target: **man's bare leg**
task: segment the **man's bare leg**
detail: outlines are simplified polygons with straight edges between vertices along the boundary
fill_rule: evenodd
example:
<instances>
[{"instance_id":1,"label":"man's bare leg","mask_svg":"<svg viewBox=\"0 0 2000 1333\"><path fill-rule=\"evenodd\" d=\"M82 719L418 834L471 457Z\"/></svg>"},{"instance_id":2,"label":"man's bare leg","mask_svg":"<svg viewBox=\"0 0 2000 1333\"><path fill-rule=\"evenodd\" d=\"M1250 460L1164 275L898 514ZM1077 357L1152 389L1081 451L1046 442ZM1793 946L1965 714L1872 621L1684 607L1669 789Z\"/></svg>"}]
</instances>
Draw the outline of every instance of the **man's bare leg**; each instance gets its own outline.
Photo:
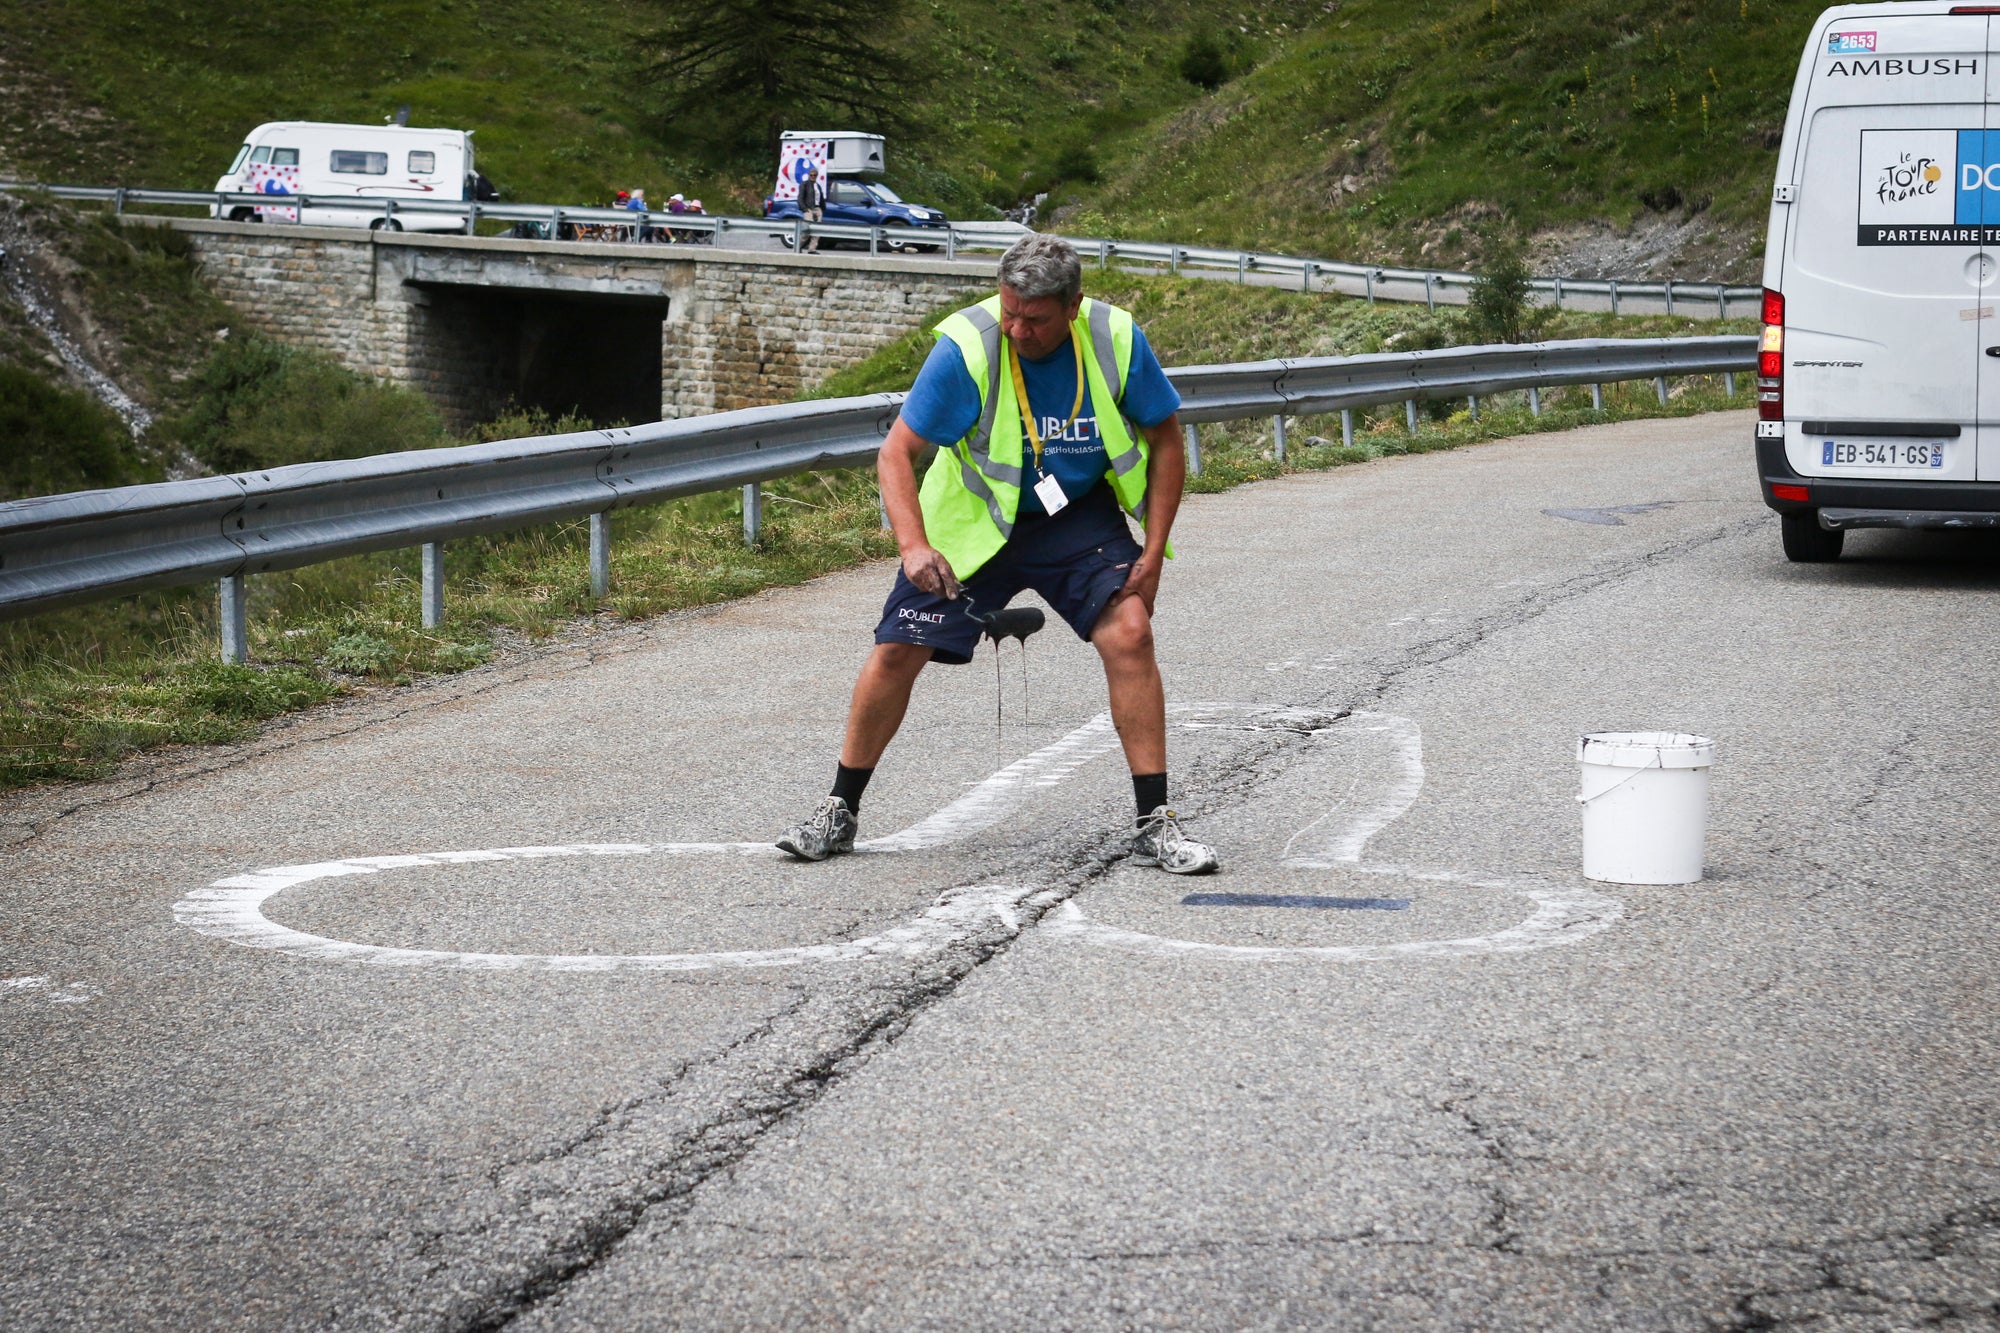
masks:
<instances>
[{"instance_id":1,"label":"man's bare leg","mask_svg":"<svg viewBox=\"0 0 2000 1333\"><path fill-rule=\"evenodd\" d=\"M786 831L774 843L780 850L810 862L853 850L858 827L860 798L874 767L904 718L915 680L932 655L931 649L908 644L877 644L858 677L852 695L847 729L833 790L810 818Z\"/></svg>"},{"instance_id":2,"label":"man's bare leg","mask_svg":"<svg viewBox=\"0 0 2000 1333\"><path fill-rule=\"evenodd\" d=\"M1163 681L1157 665L1149 613L1142 598L1127 595L1104 612L1090 637L1105 667L1112 713L1133 778L1139 818L1131 843L1131 864L1158 867L1174 874L1201 874L1220 868L1215 849L1186 836L1166 800L1167 748Z\"/></svg>"},{"instance_id":3,"label":"man's bare leg","mask_svg":"<svg viewBox=\"0 0 2000 1333\"><path fill-rule=\"evenodd\" d=\"M1163 682L1156 662L1150 617L1143 602L1137 597L1121 598L1103 613L1093 631L1090 640L1098 651L1105 670L1112 715L1132 774L1164 774L1167 764Z\"/></svg>"},{"instance_id":4,"label":"man's bare leg","mask_svg":"<svg viewBox=\"0 0 2000 1333\"><path fill-rule=\"evenodd\" d=\"M840 763L853 769L873 769L900 726L906 712L915 681L933 653L930 648L904 643L882 643L875 645L854 686Z\"/></svg>"}]
</instances>

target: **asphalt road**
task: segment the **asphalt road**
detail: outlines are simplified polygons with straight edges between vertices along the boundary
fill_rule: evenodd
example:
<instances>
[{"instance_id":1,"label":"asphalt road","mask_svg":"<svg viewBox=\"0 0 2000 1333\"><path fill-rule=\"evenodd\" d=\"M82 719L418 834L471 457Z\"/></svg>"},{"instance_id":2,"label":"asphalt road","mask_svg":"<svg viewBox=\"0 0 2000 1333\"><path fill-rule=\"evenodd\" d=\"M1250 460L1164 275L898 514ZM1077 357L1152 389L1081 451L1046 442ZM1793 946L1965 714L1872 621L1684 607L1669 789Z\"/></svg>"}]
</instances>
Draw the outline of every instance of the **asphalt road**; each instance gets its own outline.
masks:
<instances>
[{"instance_id":1,"label":"asphalt road","mask_svg":"<svg viewBox=\"0 0 2000 1333\"><path fill-rule=\"evenodd\" d=\"M1187 505L1157 622L1171 701L1176 804L1227 859L1221 876L1180 881L1118 859L1129 799L1092 653L1055 627L1005 664L1006 728L995 735L993 661L929 672L862 814L868 853L814 868L778 862L754 846L815 803L889 570L879 565L711 610L603 633L278 725L253 746L170 757L115 781L0 803L0 1325L10 1328L1914 1329L2000 1327L2000 1137L1995 1134L1995 666L2000 545L1979 536L1861 534L1837 566L1787 566L1752 481L1747 415L1558 433L1248 486ZM1695 730L1718 740L1705 883L1598 887L1580 878L1574 737L1611 728ZM1186 904L1212 893L1342 900L1322 907Z\"/></svg>"}]
</instances>

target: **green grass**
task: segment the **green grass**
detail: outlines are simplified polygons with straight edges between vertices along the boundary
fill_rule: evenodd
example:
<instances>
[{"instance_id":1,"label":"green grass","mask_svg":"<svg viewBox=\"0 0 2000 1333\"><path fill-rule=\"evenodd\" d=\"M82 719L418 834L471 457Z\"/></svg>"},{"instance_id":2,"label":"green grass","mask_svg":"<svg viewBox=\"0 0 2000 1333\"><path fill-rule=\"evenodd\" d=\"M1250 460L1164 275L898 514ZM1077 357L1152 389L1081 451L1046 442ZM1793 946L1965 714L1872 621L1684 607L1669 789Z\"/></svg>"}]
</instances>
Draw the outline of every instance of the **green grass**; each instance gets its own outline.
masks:
<instances>
[{"instance_id":1,"label":"green grass","mask_svg":"<svg viewBox=\"0 0 2000 1333\"><path fill-rule=\"evenodd\" d=\"M548 639L593 618L618 623L721 601L894 554L893 539L880 526L870 470L797 475L768 487L762 545L745 549L735 495L712 494L614 514L612 595L600 606L589 594L586 523L556 524L449 545L446 627L429 631L421 625L417 551L383 553L249 579L252 667L220 668L213 587L156 593L0 624L0 789L54 780L100 778L133 753L161 745L240 742L267 718L358 690L389 688L484 663L507 644ZM1461 315L1196 280L1092 273L1090 290L1133 308L1169 365L1443 345L1463 339ZM1268 419L1202 427L1205 472L1190 489L1211 492L1247 481L1589 422L1703 411L1731 405L1711 380L1687 380L1663 410L1649 385L1607 387L1606 411L1591 412L1586 390L1551 391L1541 418L1530 418L1519 394L1489 399L1475 424L1459 402L1430 405L1415 436L1405 432L1400 405L1359 414L1355 447L1340 448L1338 417L1294 419L1286 464L1271 457ZM828 395L905 389L929 347L922 333L900 339L824 386ZM1537 316L1544 336L1641 335L1719 331L1713 322L1544 313ZM518 414L488 424L486 438L573 428L578 424Z\"/></svg>"},{"instance_id":2,"label":"green grass","mask_svg":"<svg viewBox=\"0 0 2000 1333\"><path fill-rule=\"evenodd\" d=\"M920 0L907 41L933 82L908 93L925 129L890 144L891 181L960 214L1046 192L1073 232L1228 243L1341 257L1455 264L1476 261L1491 237L1703 208L1754 250L1792 74L1817 7L1771 0L1676 0L1641 8L1604 0L1288 0L1252 8L1210 0ZM206 0L24 0L0 29L0 56L39 84L0 115L0 151L41 177L208 187L252 125L285 117L378 122L408 103L415 123L476 128L480 163L512 199L591 202L621 187L692 191L737 211L755 206L772 174L760 155L705 161L684 127L666 124L636 77L651 16L642 0L576 0L560 8L511 0L332 0L247 7ZM1235 77L1209 92L1179 72L1189 41L1207 35Z\"/></svg>"}]
</instances>

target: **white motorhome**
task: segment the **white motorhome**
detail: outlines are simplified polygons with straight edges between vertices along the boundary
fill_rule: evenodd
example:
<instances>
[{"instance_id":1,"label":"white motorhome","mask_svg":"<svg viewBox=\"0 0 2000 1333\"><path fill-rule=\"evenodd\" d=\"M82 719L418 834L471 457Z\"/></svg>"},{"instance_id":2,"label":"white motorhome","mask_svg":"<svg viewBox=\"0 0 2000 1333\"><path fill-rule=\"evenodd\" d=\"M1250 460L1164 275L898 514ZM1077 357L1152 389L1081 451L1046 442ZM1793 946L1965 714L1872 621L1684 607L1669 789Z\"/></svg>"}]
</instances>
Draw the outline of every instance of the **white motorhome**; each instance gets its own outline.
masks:
<instances>
[{"instance_id":1,"label":"white motorhome","mask_svg":"<svg viewBox=\"0 0 2000 1333\"><path fill-rule=\"evenodd\" d=\"M272 195L307 194L315 201L306 207L232 205L212 207L212 214L240 221L257 220L295 222L316 225L440 231L463 231L463 217L448 214L392 213L384 209L381 200L463 200L475 169L470 131L310 122L276 122L259 125L243 142L230 168L215 184L216 191ZM345 206L333 201L344 197L372 202Z\"/></svg>"},{"instance_id":2,"label":"white motorhome","mask_svg":"<svg viewBox=\"0 0 2000 1333\"><path fill-rule=\"evenodd\" d=\"M1757 453L1765 501L1781 513L1784 550L1793 561L1837 559L1846 529L1869 527L1935 528L2000 526L2000 73L2000 6L1920 2L1849 5L1827 10L1814 26L1796 80L1780 149L1765 259Z\"/></svg>"}]
</instances>

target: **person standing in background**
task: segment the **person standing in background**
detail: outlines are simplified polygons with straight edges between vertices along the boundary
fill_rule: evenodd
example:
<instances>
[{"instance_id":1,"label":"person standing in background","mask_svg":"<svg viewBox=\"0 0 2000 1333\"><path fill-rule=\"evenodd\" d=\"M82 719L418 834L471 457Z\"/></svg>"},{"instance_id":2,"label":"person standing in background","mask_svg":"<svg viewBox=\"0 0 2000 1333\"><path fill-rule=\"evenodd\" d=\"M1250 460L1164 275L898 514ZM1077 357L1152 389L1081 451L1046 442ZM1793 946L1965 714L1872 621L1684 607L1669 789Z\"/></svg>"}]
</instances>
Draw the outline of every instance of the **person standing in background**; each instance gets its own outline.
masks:
<instances>
[{"instance_id":1,"label":"person standing in background","mask_svg":"<svg viewBox=\"0 0 2000 1333\"><path fill-rule=\"evenodd\" d=\"M802 159L799 171L799 205L803 218L809 223L820 223L823 218L826 192L815 164L809 159ZM817 253L818 237L814 236L808 243L803 252Z\"/></svg>"}]
</instances>

